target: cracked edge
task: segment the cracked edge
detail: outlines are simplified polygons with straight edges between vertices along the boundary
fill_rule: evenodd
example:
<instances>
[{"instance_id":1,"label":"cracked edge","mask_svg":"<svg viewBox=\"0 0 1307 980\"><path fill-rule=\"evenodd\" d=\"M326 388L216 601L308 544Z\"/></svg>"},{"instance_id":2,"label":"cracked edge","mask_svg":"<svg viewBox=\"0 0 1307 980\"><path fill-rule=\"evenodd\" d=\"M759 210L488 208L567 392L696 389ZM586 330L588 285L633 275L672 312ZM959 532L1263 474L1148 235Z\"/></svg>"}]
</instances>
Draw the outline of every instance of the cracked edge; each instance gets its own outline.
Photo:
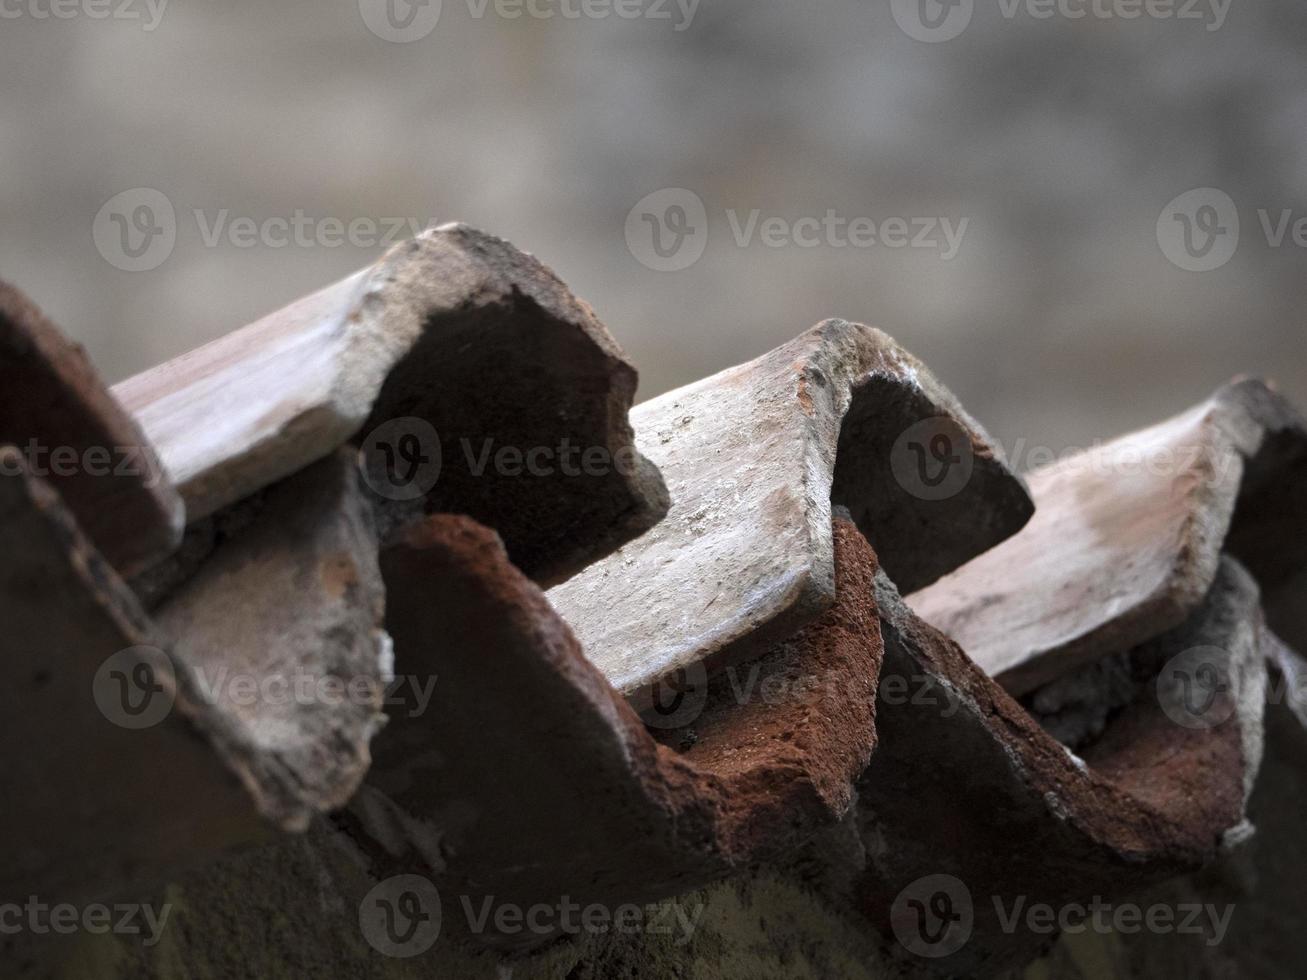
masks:
<instances>
[{"instance_id":1,"label":"cracked edge","mask_svg":"<svg viewBox=\"0 0 1307 980\"><path fill-rule=\"evenodd\" d=\"M552 601L576 631L588 654L617 688L643 705L658 680L702 662L711 673L744 661L813 619L834 600L830 523L832 505L846 507L886 568L917 584L930 581L1019 530L1034 510L1026 490L992 440L924 366L879 329L829 319L763 356L642 404L632 412L638 447L662 470L674 501L666 518L656 527L549 593ZM944 438L962 464L946 487L919 485L905 449L918 430L920 439Z\"/></svg>"},{"instance_id":2,"label":"cracked edge","mask_svg":"<svg viewBox=\"0 0 1307 980\"><path fill-rule=\"evenodd\" d=\"M855 899L874 924L921 965L943 973L968 975L1024 963L1052 938L1005 926L998 909L1019 899L1060 908L1087 895L1116 895L1211 863L1246 824L1245 804L1259 764L1266 668L1259 636L1261 617L1256 584L1236 562L1226 559L1208 597L1186 623L1135 651L1152 680L1088 750L1077 756L1055 741L951 640L915 616L883 575L876 585L887 649L881 691L892 676L917 676L934 691L950 691L948 715L934 702L881 701L878 705L880 744L860 782L858 819L869 858L869 868L854 888ZM1182 688L1173 669L1177 660L1194 648L1205 649L1240 684L1214 695L1210 724L1185 726L1169 707ZM943 890L965 914L953 932L935 935L909 913L911 896L923 901Z\"/></svg>"},{"instance_id":3,"label":"cracked edge","mask_svg":"<svg viewBox=\"0 0 1307 980\"><path fill-rule=\"evenodd\" d=\"M420 717L395 716L376 742L372 775L355 805L334 819L372 854L380 874L423 866L454 893L528 905L565 896L584 901L653 901L721 877L754 861L785 855L819 827L835 823L851 806L851 785L875 746L874 690L881 649L871 585L876 559L851 523L842 521L836 532L842 600L818 621L777 647L760 662L760 677L783 682L799 670L820 676L822 699L737 700L726 686L695 682L680 690L694 710L660 722L664 742L655 742L637 715L583 655L575 638L538 589L509 563L494 533L465 518L439 515L409 528L382 554L390 605L387 624L396 642L397 670L439 674L431 710ZM688 727L700 733L688 752L671 749Z\"/></svg>"},{"instance_id":4,"label":"cracked edge","mask_svg":"<svg viewBox=\"0 0 1307 980\"><path fill-rule=\"evenodd\" d=\"M1224 548L1244 563L1264 587L1268 609L1276 610L1281 583L1307 559L1307 546L1289 547L1307 526L1307 423L1271 386L1246 378L1221 387L1209 400L1171 419L1035 471L1029 478L1038 510L1026 529L933 585L907 597L916 612L951 635L1012 694L1026 694L1079 667L1138 644L1183 622L1209 591ZM1026 597L1049 594L1049 580L1061 585L1055 604L1031 604ZM1048 561L1071 550L1069 535L1086 562Z\"/></svg>"},{"instance_id":5,"label":"cracked edge","mask_svg":"<svg viewBox=\"0 0 1307 980\"><path fill-rule=\"evenodd\" d=\"M41 455L59 453L76 455L69 473L58 473L53 458L42 474L55 487L103 555L127 576L165 557L180 544L185 506L142 430L101 382L83 348L72 342L20 291L0 280L0 444L14 444L21 452L34 444ZM96 453L101 463L92 462L90 453ZM38 464L29 456L28 467Z\"/></svg>"},{"instance_id":6,"label":"cracked edge","mask_svg":"<svg viewBox=\"0 0 1307 980\"><path fill-rule=\"evenodd\" d=\"M522 386L522 400L536 405L534 424L518 434L546 446L575 430L584 434L583 444L603 447L612 459L631 452L631 466L614 470L588 488L593 499L579 506L561 479L552 483L566 504L520 527L505 526L505 536L519 563L542 581L558 581L655 523L667 510L666 492L655 468L632 450L627 413L635 392L636 372L588 306L573 297L549 269L502 240L460 224L446 224L392 248L377 264L236 332L121 383L113 389L153 439L186 500L191 521L205 517L302 468L370 428L403 414L414 391L397 398L386 389L402 383L425 398L475 399L488 389L511 393ZM508 341L524 338L518 348L499 342L512 356L481 366L496 373L488 377L440 376L459 362L440 347L443 331L466 352L462 336L480 315ZM494 343L494 333L475 334L483 355ZM506 504L497 516L504 525L512 524L513 508ZM558 422L566 402L572 429ZM505 376L505 365L515 366L522 374ZM483 497L455 502L469 508Z\"/></svg>"}]
</instances>

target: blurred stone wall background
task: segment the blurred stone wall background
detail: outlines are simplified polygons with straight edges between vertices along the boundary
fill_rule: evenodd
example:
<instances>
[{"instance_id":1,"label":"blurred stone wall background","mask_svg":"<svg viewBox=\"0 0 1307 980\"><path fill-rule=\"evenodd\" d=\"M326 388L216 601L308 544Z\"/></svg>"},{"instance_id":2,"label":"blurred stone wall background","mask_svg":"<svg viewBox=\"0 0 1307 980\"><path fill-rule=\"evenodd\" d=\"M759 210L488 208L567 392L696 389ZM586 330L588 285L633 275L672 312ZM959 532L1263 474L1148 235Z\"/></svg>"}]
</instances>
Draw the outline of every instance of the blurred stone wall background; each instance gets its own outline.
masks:
<instances>
[{"instance_id":1,"label":"blurred stone wall background","mask_svg":"<svg viewBox=\"0 0 1307 980\"><path fill-rule=\"evenodd\" d=\"M1023 466L1182 409L1237 371L1269 375L1307 405L1304 311L1307 225L1295 243L1292 223L1307 216L1307 6L1228 0L998 0L835 0L803 4L790 0L614 0L562 0L428 0L425 7L392 0L391 21L424 36L398 43L373 31L385 0L151 0L0 0L0 275L29 292L113 381L214 338L368 263L384 250L372 242L338 243L324 219L468 220L536 253L599 312L642 372L642 399L762 352L828 315L878 324L928 361ZM175 210L175 243L155 268L132 273L105 255L106 203L138 187L159 192ZM829 211L838 221L946 218L966 230L956 251L852 242L813 228ZM294 217L315 221L311 246L207 236L212 223ZM654 224L661 233L691 228L703 255L677 272L648 267ZM704 216L631 209L662 188L690 190ZM1166 211L1179 194L1203 186L1229 196L1187 198L1188 217ZM1190 220L1193 263L1168 259ZM753 239L740 244L741 229L757 211Z\"/></svg>"}]
</instances>

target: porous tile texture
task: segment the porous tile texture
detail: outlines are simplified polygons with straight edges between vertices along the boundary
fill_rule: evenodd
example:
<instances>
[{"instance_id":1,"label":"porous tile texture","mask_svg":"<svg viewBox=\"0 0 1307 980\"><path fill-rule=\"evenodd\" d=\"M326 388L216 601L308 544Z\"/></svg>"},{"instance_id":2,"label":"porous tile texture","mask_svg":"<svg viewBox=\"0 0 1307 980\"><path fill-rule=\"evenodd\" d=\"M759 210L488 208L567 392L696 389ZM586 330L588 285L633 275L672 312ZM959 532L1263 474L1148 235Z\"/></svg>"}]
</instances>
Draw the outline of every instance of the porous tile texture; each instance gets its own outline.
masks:
<instances>
[{"instance_id":1,"label":"porous tile texture","mask_svg":"<svg viewBox=\"0 0 1307 980\"><path fill-rule=\"evenodd\" d=\"M536 259L465 225L444 225L394 249L373 267L111 390L16 290L0 287L0 553L0 602L5 606L4 857L0 862L0 976L57 980L224 980L247 977L474 978L1299 977L1307 973L1300 815L1307 792L1307 500L1307 424L1269 383L1239 378L1187 413L1018 478L984 430L924 365L877 328L827 319L763 356L633 408L637 374L595 314ZM109 442L149 462L155 476L44 472L37 449L58 442L78 460Z\"/></svg>"}]
</instances>

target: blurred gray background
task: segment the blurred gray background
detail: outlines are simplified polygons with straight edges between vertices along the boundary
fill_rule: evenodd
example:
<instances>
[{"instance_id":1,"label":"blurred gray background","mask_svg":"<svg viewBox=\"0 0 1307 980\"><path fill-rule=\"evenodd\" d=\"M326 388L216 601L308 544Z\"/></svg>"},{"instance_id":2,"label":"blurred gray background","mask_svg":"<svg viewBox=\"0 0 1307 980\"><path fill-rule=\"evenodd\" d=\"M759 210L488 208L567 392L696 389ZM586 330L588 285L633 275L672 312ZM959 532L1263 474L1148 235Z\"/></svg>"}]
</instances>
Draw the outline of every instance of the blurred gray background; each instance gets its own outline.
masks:
<instances>
[{"instance_id":1,"label":"blurred gray background","mask_svg":"<svg viewBox=\"0 0 1307 980\"><path fill-rule=\"evenodd\" d=\"M0 33L0 275L29 292L114 381L208 341L374 260L382 246L205 243L204 222L267 218L468 220L538 255L599 312L642 373L641 399L763 352L829 315L880 325L928 362L1025 468L1039 452L1086 444L1186 407L1237 371L1269 375L1307 405L1304 311L1307 240L1287 230L1277 247L1261 226L1307 216L1307 5L1201 0L1184 17L1126 16L1040 16L1018 0L978 2L964 30L947 41L918 41L900 25L912 2L708 0L692 11L656 0L619 0L640 16L560 16L582 0L536 0L538 16L474 0L444 0L433 29L407 44L384 40L364 23L371 0L173 0L153 13L144 0L111 0L124 16L92 16L106 0L64 0L73 16L49 18L51 0L3 0ZM731 223L774 218L967 219L962 246L946 261L939 248L737 243ZM159 190L176 209L176 248L151 271L123 272L97 250L91 229L105 202L134 187ZM643 197L662 188L688 188L705 204L708 242L699 261L676 272L651 270L627 245L627 215ZM1169 201L1196 187L1219 188L1236 205L1240 232L1234 256L1210 272L1187 271L1166 258L1157 231ZM928 16L966 15L924 0ZM1133 9L1127 0L1097 0L1108 12ZM391 14L432 15L397 1Z\"/></svg>"}]
</instances>

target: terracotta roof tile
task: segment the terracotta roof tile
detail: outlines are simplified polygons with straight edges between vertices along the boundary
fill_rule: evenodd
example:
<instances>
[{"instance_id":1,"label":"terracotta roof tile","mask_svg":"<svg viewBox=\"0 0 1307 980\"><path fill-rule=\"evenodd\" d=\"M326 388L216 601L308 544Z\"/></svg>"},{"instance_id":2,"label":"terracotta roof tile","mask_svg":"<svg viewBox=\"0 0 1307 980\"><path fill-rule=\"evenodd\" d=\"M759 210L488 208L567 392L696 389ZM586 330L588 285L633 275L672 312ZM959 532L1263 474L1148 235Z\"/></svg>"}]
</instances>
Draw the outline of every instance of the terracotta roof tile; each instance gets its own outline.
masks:
<instances>
[{"instance_id":1,"label":"terracotta roof tile","mask_svg":"<svg viewBox=\"0 0 1307 980\"><path fill-rule=\"evenodd\" d=\"M1211 587L1223 547L1227 547L1273 588L1307 562L1307 428L1307 423L1281 396L1257 381L1244 381L1225 386L1206 402L1166 422L1066 458L1029 475L1037 512L1022 532L907 600L916 611L959 641L978 664L1014 693L1025 693L1083 663L1128 648L1186 619Z\"/></svg>"},{"instance_id":2,"label":"terracotta roof tile","mask_svg":"<svg viewBox=\"0 0 1307 980\"><path fill-rule=\"evenodd\" d=\"M40 467L40 475L55 487L107 559L127 575L142 569L177 547L182 531L183 507L164 470L135 422L122 410L97 377L83 350L65 339L28 298L0 280L0 444L11 444L23 450L29 467Z\"/></svg>"},{"instance_id":3,"label":"terracotta roof tile","mask_svg":"<svg viewBox=\"0 0 1307 980\"><path fill-rule=\"evenodd\" d=\"M3 606L7 682L0 686L0 710L5 716L3 833L13 843L0 866L0 901L21 901L34 894L70 900L115 892L168 870L214 857L222 849L255 835L255 806L243 788L255 751L237 727L205 704L184 663L169 651L131 593L82 533L54 490L29 472L17 449L0 447L0 555L0 602ZM153 694L128 688L143 670Z\"/></svg>"},{"instance_id":4,"label":"terracotta roof tile","mask_svg":"<svg viewBox=\"0 0 1307 980\"><path fill-rule=\"evenodd\" d=\"M630 451L631 433L626 417L636 386L636 373L590 307L574 298L548 268L502 240L453 223L426 232L413 241L395 247L376 265L191 353L123 382L113 389L152 440L185 498L191 522L240 500L386 423L411 417L434 424L434 439L419 448L434 459L440 482L423 501L429 509L461 511L495 524L519 566L545 582L563 578L657 522L667 510L667 496L655 468ZM608 460L628 460L580 481L560 471L527 482L473 467L487 440L518 447L571 445L602 450Z\"/></svg>"},{"instance_id":5,"label":"terracotta roof tile","mask_svg":"<svg viewBox=\"0 0 1307 980\"><path fill-rule=\"evenodd\" d=\"M711 668L750 657L815 617L834 600L830 535L832 503L847 507L892 573L913 585L926 584L1018 530L1032 513L1028 495L984 432L928 370L884 333L865 326L831 319L756 360L644 403L631 412L638 448L662 470L674 503L664 522L549 593L552 601L579 636L588 654L620 692L637 693L674 671L704 662ZM896 442L911 427L927 427L956 446L961 486L939 495L893 467L912 463Z\"/></svg>"},{"instance_id":6,"label":"terracotta roof tile","mask_svg":"<svg viewBox=\"0 0 1307 980\"><path fill-rule=\"evenodd\" d=\"M948 875L976 898L971 939L954 956L941 941L938 968L953 975L974 975L1013 965L1031 957L1046 937L1004 926L993 898L1062 907L1077 898L1122 894L1209 863L1243 822L1244 804L1260 762L1266 650L1258 640L1258 592L1250 576L1227 558L1212 590L1189 620L1132 652L1140 672L1151 680L1081 760L1055 741L953 641L914 615L883 576L877 584L886 652L877 710L878 748L858 784L858 819L867 847L868 865L856 888L856 900L888 937L894 935L895 917L912 915L901 899L906 888L931 875ZM1200 714L1187 707L1184 671L1162 671L1171 658L1200 648L1229 683ZM909 686L911 699L886 694Z\"/></svg>"},{"instance_id":7,"label":"terracotta roof tile","mask_svg":"<svg viewBox=\"0 0 1307 980\"><path fill-rule=\"evenodd\" d=\"M12 290L0 289L0 375L27 399L0 400L0 590L13 683L4 688L7 858L0 870L0 897L132 895L163 881L203 892L232 875L246 902L350 931L363 892L396 875L419 875L455 902L640 904L767 872L785 878L908 973L988 976L1029 963L1052 940L1001 919L995 897L1061 904L1158 885L1243 854L1255 821L1286 831L1249 799L1294 799L1307 727L1304 604L1307 425L1270 386L1239 380L1182 416L1035 471L1028 491L984 431L919 362L879 330L831 319L766 355L631 409L637 376L603 326L544 266L496 238L452 224L427 232L346 281L106 392L77 353ZM110 441L151 454L144 430L189 508L183 539L169 483L43 481L12 444L33 439L84 447ZM244 970L232 913L206 919L162 953L135 946L110 976L186 951L224 977ZM511 950L525 977L557 972L533 951L556 933L481 929L448 915L457 957L485 945ZM545 450L554 464L567 448L595 451L605 464L579 472L503 466L495 452ZM166 693L164 714L138 731L128 685L144 676L143 689ZM965 937L951 903L933 940L912 926L942 893L967 908ZM231 848L263 840L258 882ZM316 686L309 699L269 697L304 677ZM401 680L423 685L420 704L387 696ZM310 885L277 875L321 859ZM35 954L0 944L0 962L36 963ZM288 951L288 964L319 970L321 957ZM400 976L356 960L340 970ZM354 696L321 697L328 679ZM76 958L55 942L52 963Z\"/></svg>"},{"instance_id":8,"label":"terracotta roof tile","mask_svg":"<svg viewBox=\"0 0 1307 980\"><path fill-rule=\"evenodd\" d=\"M355 841L371 841L378 866L396 867L411 860L433 872L454 892L530 906L564 893L582 902L648 901L677 894L797 845L818 826L835 822L850 803L852 784L874 747L873 698L881 644L871 589L876 559L850 522L836 523L836 578L847 590L831 610L759 660L761 677L814 676L820 698L737 704L723 685L687 687L687 711L668 714L659 731L676 739L668 723L702 732L694 748L683 755L659 743L583 654L575 637L535 585L510 563L494 534L465 518L438 516L412 527L382 555L398 671L440 675L431 709L417 717L396 717L378 740L370 784L342 817Z\"/></svg>"}]
</instances>

